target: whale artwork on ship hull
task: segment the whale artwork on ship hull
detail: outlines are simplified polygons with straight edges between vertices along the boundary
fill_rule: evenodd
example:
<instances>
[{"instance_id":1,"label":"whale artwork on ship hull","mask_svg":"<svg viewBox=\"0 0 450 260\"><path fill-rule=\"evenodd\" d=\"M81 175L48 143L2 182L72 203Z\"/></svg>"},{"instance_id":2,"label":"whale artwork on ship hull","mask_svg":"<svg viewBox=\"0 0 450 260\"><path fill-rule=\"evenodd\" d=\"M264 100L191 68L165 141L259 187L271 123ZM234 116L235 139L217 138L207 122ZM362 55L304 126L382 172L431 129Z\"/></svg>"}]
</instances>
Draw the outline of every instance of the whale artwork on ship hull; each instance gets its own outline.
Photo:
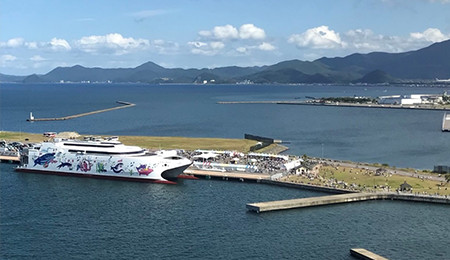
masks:
<instances>
[{"instance_id":1,"label":"whale artwork on ship hull","mask_svg":"<svg viewBox=\"0 0 450 260\"><path fill-rule=\"evenodd\" d=\"M125 146L116 139L86 140L72 140L56 139L52 142L42 142L40 148L25 149L21 166L17 167L15 171L24 172L43 173L61 175L74 175L86 177L103 178L122 180L143 181L162 183L172 183L192 162L185 158L174 154L174 151L161 151L153 153L136 146Z\"/></svg>"}]
</instances>

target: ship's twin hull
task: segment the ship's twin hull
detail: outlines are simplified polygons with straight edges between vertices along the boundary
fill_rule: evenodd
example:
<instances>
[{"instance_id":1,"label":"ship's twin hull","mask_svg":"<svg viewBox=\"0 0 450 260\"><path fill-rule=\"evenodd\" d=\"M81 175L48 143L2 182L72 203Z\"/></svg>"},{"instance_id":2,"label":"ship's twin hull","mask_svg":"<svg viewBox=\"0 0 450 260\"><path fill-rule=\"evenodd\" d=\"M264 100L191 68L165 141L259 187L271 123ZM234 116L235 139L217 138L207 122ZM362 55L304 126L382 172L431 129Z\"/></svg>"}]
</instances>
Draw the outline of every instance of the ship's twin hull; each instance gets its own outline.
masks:
<instances>
[{"instance_id":1,"label":"ship's twin hull","mask_svg":"<svg viewBox=\"0 0 450 260\"><path fill-rule=\"evenodd\" d=\"M87 177L105 179L161 183L172 183L191 163L188 159L172 160L168 160L160 156L155 155L151 156L143 156L127 157L99 155L84 155L67 152L49 151L45 152L30 152L28 155L28 161L23 165L15 169L20 172L25 172L82 177Z\"/></svg>"},{"instance_id":2,"label":"ship's twin hull","mask_svg":"<svg viewBox=\"0 0 450 260\"><path fill-rule=\"evenodd\" d=\"M166 180L162 179L139 178L137 177L118 176L110 175L89 174L83 173L75 173L59 171L55 171L41 170L17 167L19 168L14 169L18 172L35 173L42 174L46 174L62 176L83 177L100 179L119 180L125 181L142 182L158 183L169 184L176 184L175 179ZM184 167L185 170L188 166ZM183 172L181 170L180 174Z\"/></svg>"}]
</instances>

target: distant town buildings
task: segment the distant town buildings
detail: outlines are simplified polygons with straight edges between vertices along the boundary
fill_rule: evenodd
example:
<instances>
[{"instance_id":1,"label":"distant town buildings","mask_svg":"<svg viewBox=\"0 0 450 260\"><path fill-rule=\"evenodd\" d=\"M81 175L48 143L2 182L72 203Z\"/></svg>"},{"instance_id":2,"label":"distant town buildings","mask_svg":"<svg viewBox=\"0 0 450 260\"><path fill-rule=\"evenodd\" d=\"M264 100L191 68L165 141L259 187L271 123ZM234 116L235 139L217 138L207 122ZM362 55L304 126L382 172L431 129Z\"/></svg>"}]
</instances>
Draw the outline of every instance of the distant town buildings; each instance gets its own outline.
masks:
<instances>
[{"instance_id":1,"label":"distant town buildings","mask_svg":"<svg viewBox=\"0 0 450 260\"><path fill-rule=\"evenodd\" d=\"M431 104L441 104L445 103L449 99L445 98L449 96L447 94L446 92L443 94L419 94L403 95L381 96L377 99L379 104L402 105L408 105Z\"/></svg>"}]
</instances>

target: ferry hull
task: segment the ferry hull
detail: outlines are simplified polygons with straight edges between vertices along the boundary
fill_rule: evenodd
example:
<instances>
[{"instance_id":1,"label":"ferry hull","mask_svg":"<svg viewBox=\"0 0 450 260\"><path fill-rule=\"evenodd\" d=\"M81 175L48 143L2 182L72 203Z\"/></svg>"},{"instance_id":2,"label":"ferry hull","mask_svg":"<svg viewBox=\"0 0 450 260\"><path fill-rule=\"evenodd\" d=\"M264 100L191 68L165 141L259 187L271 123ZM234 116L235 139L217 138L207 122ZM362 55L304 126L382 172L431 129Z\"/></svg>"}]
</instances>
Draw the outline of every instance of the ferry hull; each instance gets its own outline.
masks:
<instances>
[{"instance_id":1,"label":"ferry hull","mask_svg":"<svg viewBox=\"0 0 450 260\"><path fill-rule=\"evenodd\" d=\"M180 176L178 175L183 174L184 170L185 170L191 165L186 165L178 167L172 169L166 170L161 174L162 177L167 180L175 180Z\"/></svg>"},{"instance_id":2,"label":"ferry hull","mask_svg":"<svg viewBox=\"0 0 450 260\"><path fill-rule=\"evenodd\" d=\"M155 183L168 184L178 184L171 180L153 179L145 178L141 178L122 176L103 175L93 174L76 173L68 172L57 171L41 170L25 168L19 168L19 167L14 170L17 172L29 173L42 174L52 175L65 176L75 177L90 178L102 179L115 180L127 181L138 182Z\"/></svg>"},{"instance_id":3,"label":"ferry hull","mask_svg":"<svg viewBox=\"0 0 450 260\"><path fill-rule=\"evenodd\" d=\"M102 179L123 180L142 182L165 183L172 183L192 162L185 158L178 156L176 153L168 151L161 151L157 153L151 153L146 151L139 147L131 146L126 146L117 141L83 141L59 140L54 142L45 142L41 143L40 147L26 150L21 156L21 165L16 170L20 172L27 172L69 176L86 177Z\"/></svg>"}]
</instances>

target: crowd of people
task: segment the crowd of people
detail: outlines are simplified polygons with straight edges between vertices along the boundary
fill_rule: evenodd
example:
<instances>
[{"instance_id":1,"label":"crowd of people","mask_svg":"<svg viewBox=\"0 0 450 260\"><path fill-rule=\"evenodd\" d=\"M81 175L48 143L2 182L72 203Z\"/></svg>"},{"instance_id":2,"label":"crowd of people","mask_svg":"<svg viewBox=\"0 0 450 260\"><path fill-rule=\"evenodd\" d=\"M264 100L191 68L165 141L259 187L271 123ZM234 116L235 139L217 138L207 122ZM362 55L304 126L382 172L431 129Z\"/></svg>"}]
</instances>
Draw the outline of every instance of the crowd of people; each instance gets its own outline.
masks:
<instances>
[{"instance_id":1,"label":"crowd of people","mask_svg":"<svg viewBox=\"0 0 450 260\"><path fill-rule=\"evenodd\" d=\"M215 170L232 171L234 170L257 173L264 173L272 175L279 173L286 173L287 170L285 164L289 162L289 156L252 153L246 154L237 152L223 151L213 151L197 150L195 151L182 151L181 155L193 161L194 163L194 167L201 169L211 169Z\"/></svg>"}]
</instances>

